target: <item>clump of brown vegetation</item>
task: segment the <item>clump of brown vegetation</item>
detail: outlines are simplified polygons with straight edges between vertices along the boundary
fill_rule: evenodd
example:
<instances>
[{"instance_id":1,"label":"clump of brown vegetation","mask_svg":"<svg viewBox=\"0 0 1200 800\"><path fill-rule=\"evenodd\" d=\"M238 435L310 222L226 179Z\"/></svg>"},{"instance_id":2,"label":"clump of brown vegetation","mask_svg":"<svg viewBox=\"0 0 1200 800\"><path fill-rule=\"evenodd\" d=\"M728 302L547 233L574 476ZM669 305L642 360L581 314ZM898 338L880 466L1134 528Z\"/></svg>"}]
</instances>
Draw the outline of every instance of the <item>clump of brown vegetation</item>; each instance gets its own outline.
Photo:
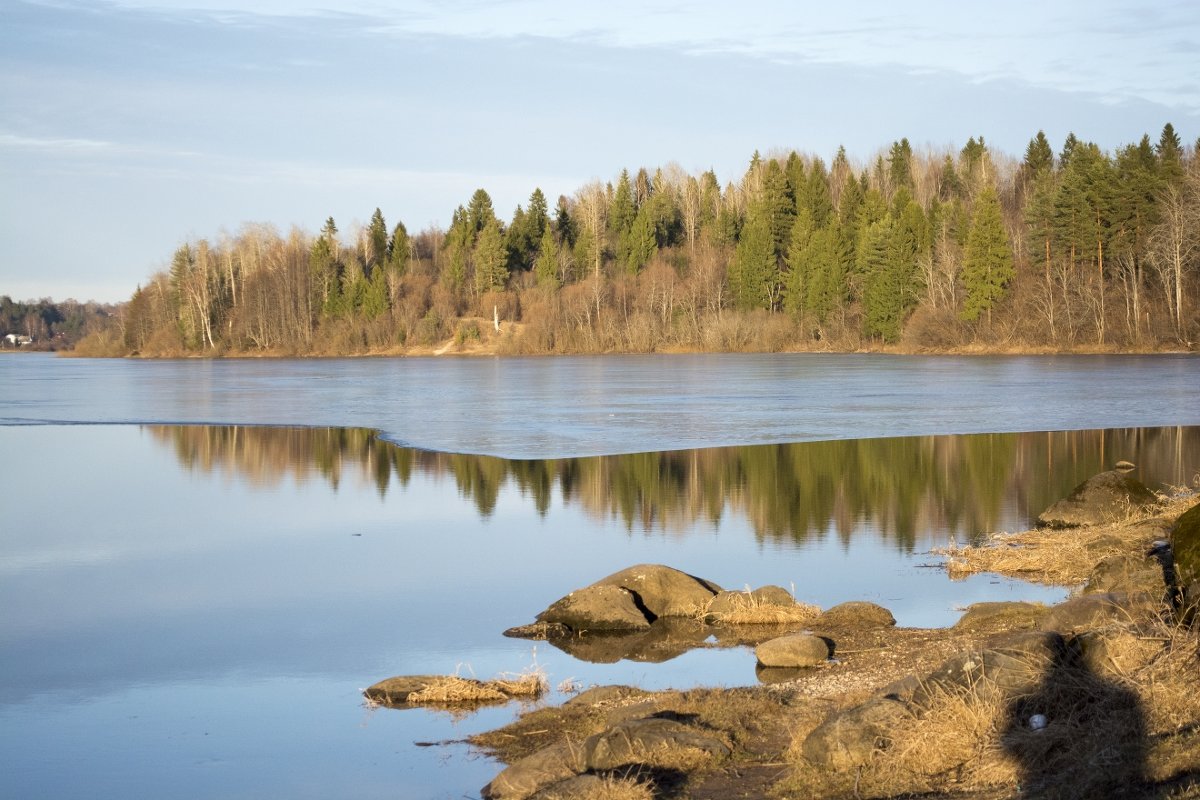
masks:
<instances>
[{"instance_id":1,"label":"clump of brown vegetation","mask_svg":"<svg viewBox=\"0 0 1200 800\"><path fill-rule=\"evenodd\" d=\"M797 601L787 604L783 604L766 600L748 590L728 597L726 610L712 611L712 600L699 613L700 618L712 624L727 625L787 625L806 622L818 616L822 611L820 607Z\"/></svg>"},{"instance_id":2,"label":"clump of brown vegetation","mask_svg":"<svg viewBox=\"0 0 1200 800\"><path fill-rule=\"evenodd\" d=\"M1147 544L1164 534L1169 520L1173 520L1197 502L1195 494L1177 494L1163 499L1157 508L1131 513L1126 520L1107 525L1083 527L1067 530L1041 528L1020 532L995 534L983 545L936 548L932 552L947 557L946 569L952 579L983 572L997 573L1049 585L1075 585L1083 582L1097 563L1105 557L1124 553Z\"/></svg>"}]
</instances>

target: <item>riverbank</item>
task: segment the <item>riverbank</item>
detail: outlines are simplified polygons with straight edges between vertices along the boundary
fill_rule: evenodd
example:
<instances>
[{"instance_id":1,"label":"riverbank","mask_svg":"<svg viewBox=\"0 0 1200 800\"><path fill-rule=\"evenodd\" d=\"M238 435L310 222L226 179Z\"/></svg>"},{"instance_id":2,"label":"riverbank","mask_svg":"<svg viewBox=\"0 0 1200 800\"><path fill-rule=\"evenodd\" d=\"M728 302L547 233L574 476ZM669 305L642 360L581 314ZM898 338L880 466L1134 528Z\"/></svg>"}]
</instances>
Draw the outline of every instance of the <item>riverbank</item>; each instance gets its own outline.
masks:
<instances>
[{"instance_id":1,"label":"riverbank","mask_svg":"<svg viewBox=\"0 0 1200 800\"><path fill-rule=\"evenodd\" d=\"M832 660L816 668L762 676L779 682L750 687L648 692L630 687L593 687L558 707L535 710L509 726L472 738L474 746L512 766L485 793L487 797L594 798L956 797L960 798L1129 796L1200 797L1200 698L1194 678L1200 668L1197 631L1179 626L1164 604L1163 569L1146 554L1200 498L1181 493L1147 512L1113 523L1057 532L1031 531L948 553L951 575L981 569L1077 587L1073 598L1052 608L1021 604L981 604L967 609L959 623L947 630L848 626L821 631L835 642ZM596 762L596 751L622 753ZM998 561L997 552L1022 554Z\"/></svg>"}]
</instances>

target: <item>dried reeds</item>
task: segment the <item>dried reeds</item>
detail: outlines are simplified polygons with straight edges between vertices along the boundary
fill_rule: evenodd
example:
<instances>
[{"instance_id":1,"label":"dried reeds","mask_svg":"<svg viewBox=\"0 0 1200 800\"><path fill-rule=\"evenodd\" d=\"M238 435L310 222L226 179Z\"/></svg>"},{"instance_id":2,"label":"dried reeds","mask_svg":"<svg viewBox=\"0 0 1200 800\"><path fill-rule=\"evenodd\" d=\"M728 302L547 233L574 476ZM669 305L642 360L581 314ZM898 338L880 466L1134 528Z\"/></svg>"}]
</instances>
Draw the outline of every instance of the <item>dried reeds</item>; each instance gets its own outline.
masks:
<instances>
[{"instance_id":1,"label":"dried reeds","mask_svg":"<svg viewBox=\"0 0 1200 800\"><path fill-rule=\"evenodd\" d=\"M713 600L706 606L701 615L704 620L712 624L727 625L783 625L806 622L813 619L821 613L820 607L796 601L786 604L764 599L749 591L722 597L723 608L717 612L712 610Z\"/></svg>"},{"instance_id":2,"label":"dried reeds","mask_svg":"<svg viewBox=\"0 0 1200 800\"><path fill-rule=\"evenodd\" d=\"M407 695L405 702L412 705L459 707L505 702L515 699L536 699L548 690L548 682L543 669L532 668L520 674L505 674L498 678L486 681L454 675L437 677L422 688Z\"/></svg>"}]
</instances>

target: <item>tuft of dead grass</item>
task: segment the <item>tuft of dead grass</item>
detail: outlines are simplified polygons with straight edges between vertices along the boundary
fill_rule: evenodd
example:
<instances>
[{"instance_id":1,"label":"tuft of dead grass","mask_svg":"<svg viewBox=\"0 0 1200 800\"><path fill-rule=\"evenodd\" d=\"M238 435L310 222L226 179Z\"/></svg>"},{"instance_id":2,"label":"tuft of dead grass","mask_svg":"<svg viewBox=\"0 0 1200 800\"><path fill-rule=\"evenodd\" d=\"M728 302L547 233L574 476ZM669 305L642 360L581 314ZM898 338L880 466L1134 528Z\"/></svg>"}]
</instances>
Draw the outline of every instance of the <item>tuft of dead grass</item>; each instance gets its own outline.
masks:
<instances>
[{"instance_id":1,"label":"tuft of dead grass","mask_svg":"<svg viewBox=\"0 0 1200 800\"><path fill-rule=\"evenodd\" d=\"M651 784L639 782L631 777L605 776L583 776L588 782L583 788L577 784L561 792L551 789L538 795L546 800L600 800L654 800L655 794Z\"/></svg>"},{"instance_id":2,"label":"tuft of dead grass","mask_svg":"<svg viewBox=\"0 0 1200 800\"><path fill-rule=\"evenodd\" d=\"M731 607L728 611L711 612L711 603L701 611L700 617L713 624L726 625L786 625L806 622L815 618L823 611L820 607L797 601L789 605L782 605L761 599L749 591L739 593L728 600Z\"/></svg>"},{"instance_id":3,"label":"tuft of dead grass","mask_svg":"<svg viewBox=\"0 0 1200 800\"><path fill-rule=\"evenodd\" d=\"M950 577L955 579L982 572L993 572L1047 585L1075 585L1083 582L1097 563L1107 557L1127 553L1134 546L1144 544L1146 531L1139 523L1158 518L1175 519L1200 500L1195 494L1167 497L1157 506L1147 511L1131 513L1125 520L1107 525L1088 526L1066 530L1043 528L1014 533L998 533L982 546L953 546L933 549L933 553L948 558L945 566Z\"/></svg>"},{"instance_id":4,"label":"tuft of dead grass","mask_svg":"<svg viewBox=\"0 0 1200 800\"><path fill-rule=\"evenodd\" d=\"M454 675L442 677L432 682L423 689L408 695L407 703L414 705L453 706L466 706L506 702L513 699L537 699L549 689L548 681L543 670L539 668L533 668L520 674L506 674L494 679L485 681Z\"/></svg>"}]
</instances>

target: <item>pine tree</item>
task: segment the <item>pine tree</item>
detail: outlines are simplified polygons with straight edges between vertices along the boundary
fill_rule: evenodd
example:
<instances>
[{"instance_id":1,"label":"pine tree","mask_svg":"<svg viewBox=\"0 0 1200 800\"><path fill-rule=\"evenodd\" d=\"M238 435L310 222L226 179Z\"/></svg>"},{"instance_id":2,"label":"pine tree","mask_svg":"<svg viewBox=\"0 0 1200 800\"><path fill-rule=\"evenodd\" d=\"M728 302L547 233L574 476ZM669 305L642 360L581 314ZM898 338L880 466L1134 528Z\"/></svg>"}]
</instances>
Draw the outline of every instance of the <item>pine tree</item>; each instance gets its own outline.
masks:
<instances>
[{"instance_id":1,"label":"pine tree","mask_svg":"<svg viewBox=\"0 0 1200 800\"><path fill-rule=\"evenodd\" d=\"M407 233L406 228L402 222L397 222L387 246L387 264L389 269L397 275L402 275L406 272L411 256L411 241Z\"/></svg>"},{"instance_id":2,"label":"pine tree","mask_svg":"<svg viewBox=\"0 0 1200 800\"><path fill-rule=\"evenodd\" d=\"M891 146L888 157L888 184L891 191L903 188L912 189L912 148L907 138L903 138Z\"/></svg>"},{"instance_id":3,"label":"pine tree","mask_svg":"<svg viewBox=\"0 0 1200 800\"><path fill-rule=\"evenodd\" d=\"M620 242L629 232L633 225L638 210L634 202L632 186L627 169L622 169L614 194L608 218L609 228L618 244L618 253L620 253Z\"/></svg>"},{"instance_id":4,"label":"pine tree","mask_svg":"<svg viewBox=\"0 0 1200 800\"><path fill-rule=\"evenodd\" d=\"M1172 124L1168 122L1164 125L1157 148L1161 174L1167 183L1178 183L1183 177L1181 141Z\"/></svg>"},{"instance_id":5,"label":"pine tree","mask_svg":"<svg viewBox=\"0 0 1200 800\"><path fill-rule=\"evenodd\" d=\"M547 225L543 232L534 269L538 286L551 289L558 289L561 284L559 269L560 249L553 230Z\"/></svg>"},{"instance_id":6,"label":"pine tree","mask_svg":"<svg viewBox=\"0 0 1200 800\"><path fill-rule=\"evenodd\" d=\"M476 289L480 294L490 291L504 289L508 276L508 256L499 221L494 218L487 222L476 240L473 257Z\"/></svg>"},{"instance_id":7,"label":"pine tree","mask_svg":"<svg viewBox=\"0 0 1200 800\"><path fill-rule=\"evenodd\" d=\"M772 309L778 289L778 273L776 255L769 215L761 211L749 214L728 271L728 280L737 305L745 310L758 308Z\"/></svg>"},{"instance_id":8,"label":"pine tree","mask_svg":"<svg viewBox=\"0 0 1200 800\"><path fill-rule=\"evenodd\" d=\"M1043 130L1039 130L1035 136L1028 143L1022 165L1022 169L1026 178L1031 180L1054 168L1054 157L1052 149Z\"/></svg>"},{"instance_id":9,"label":"pine tree","mask_svg":"<svg viewBox=\"0 0 1200 800\"><path fill-rule=\"evenodd\" d=\"M988 187L982 193L976 203L967 240L961 277L966 294L960 316L967 321L974 321L985 312L990 326L992 308L1001 299L1008 284L1015 275L1012 252L1003 222L998 196L994 188Z\"/></svg>"},{"instance_id":10,"label":"pine tree","mask_svg":"<svg viewBox=\"0 0 1200 800\"><path fill-rule=\"evenodd\" d=\"M368 225L365 242L366 246L363 254L364 264L369 275L376 266L384 263L387 258L388 235L385 222L380 209L376 207Z\"/></svg>"},{"instance_id":11,"label":"pine tree","mask_svg":"<svg viewBox=\"0 0 1200 800\"><path fill-rule=\"evenodd\" d=\"M625 269L631 274L636 274L648 264L658 250L655 221L651 203L644 204L638 212L633 224L626 237L624 264Z\"/></svg>"}]
</instances>

